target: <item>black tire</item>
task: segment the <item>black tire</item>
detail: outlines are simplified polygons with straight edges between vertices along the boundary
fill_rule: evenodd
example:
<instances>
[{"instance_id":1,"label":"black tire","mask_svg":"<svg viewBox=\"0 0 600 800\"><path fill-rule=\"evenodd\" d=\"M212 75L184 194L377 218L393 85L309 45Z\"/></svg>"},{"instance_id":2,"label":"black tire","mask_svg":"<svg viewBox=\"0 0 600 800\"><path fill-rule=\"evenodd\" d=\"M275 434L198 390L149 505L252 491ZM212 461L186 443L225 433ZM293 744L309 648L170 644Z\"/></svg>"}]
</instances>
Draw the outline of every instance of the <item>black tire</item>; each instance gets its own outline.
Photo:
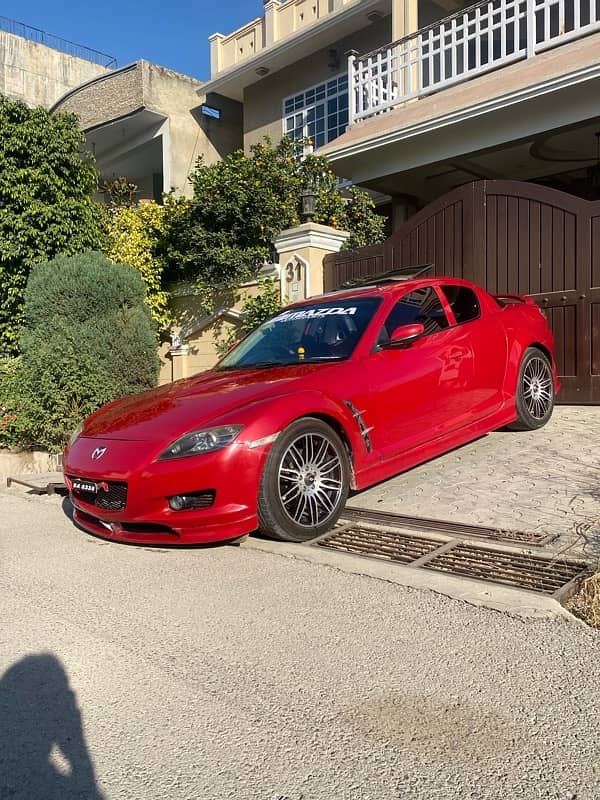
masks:
<instances>
[{"instance_id":1,"label":"black tire","mask_svg":"<svg viewBox=\"0 0 600 800\"><path fill-rule=\"evenodd\" d=\"M317 418L305 417L289 425L279 436L273 446L267 460L260 485L258 503L259 528L265 535L278 540L292 542L304 542L323 535L335 524L345 505L349 488L349 468L347 451L338 434L328 425Z\"/></svg>"},{"instance_id":2,"label":"black tire","mask_svg":"<svg viewBox=\"0 0 600 800\"><path fill-rule=\"evenodd\" d=\"M535 430L544 426L550 419L553 411L555 400L554 381L550 362L545 354L535 347L531 347L526 350L522 360L519 372L516 395L516 401L517 419L507 427L511 430L518 431Z\"/></svg>"}]
</instances>

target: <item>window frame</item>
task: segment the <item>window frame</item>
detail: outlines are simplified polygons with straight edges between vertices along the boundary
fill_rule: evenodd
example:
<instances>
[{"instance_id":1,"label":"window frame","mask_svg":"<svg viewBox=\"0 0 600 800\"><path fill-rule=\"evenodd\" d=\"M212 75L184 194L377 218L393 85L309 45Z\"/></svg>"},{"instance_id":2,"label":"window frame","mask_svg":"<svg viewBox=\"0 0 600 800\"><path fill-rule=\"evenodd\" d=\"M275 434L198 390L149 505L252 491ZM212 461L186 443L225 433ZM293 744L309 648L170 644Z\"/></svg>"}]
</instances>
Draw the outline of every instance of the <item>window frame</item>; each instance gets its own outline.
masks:
<instances>
[{"instance_id":1,"label":"window frame","mask_svg":"<svg viewBox=\"0 0 600 800\"><path fill-rule=\"evenodd\" d=\"M460 284L453 284L447 283L438 285L439 292L443 295L443 299L449 310L454 321L451 326L455 327L465 325L480 320L482 316L482 310L480 298L474 288ZM456 317L452 304L446 292L446 288L450 289L465 290L471 292L475 298L477 305L478 311L477 315L467 320L459 321Z\"/></svg>"},{"instance_id":2,"label":"window frame","mask_svg":"<svg viewBox=\"0 0 600 800\"><path fill-rule=\"evenodd\" d=\"M303 139L311 139L316 147L321 147L337 138L345 132L349 124L349 86L347 81L348 73L344 71L283 98L282 103L282 124L283 136L287 135L294 140ZM295 135L300 129L296 124L296 115L302 115L302 135ZM336 126L329 127L329 120L332 115L336 117L337 122ZM340 92L339 81L346 78L346 87ZM322 119L324 128L322 132L316 130L317 125ZM340 107L339 99L343 97L347 98L345 107ZM330 93L329 86L335 81L337 85L335 90ZM335 101L336 107L335 111L329 112L330 104ZM345 113L348 118L345 123L340 123L340 119ZM324 136L324 142L316 141L320 133ZM309 131L309 125L314 125L315 130L311 135ZM323 109L323 116L317 116L319 107ZM336 134L329 139L329 133L334 130ZM314 112L314 119L309 119L310 112ZM288 120L292 121L291 127L288 126ZM306 97L312 94L311 99Z\"/></svg>"},{"instance_id":3,"label":"window frame","mask_svg":"<svg viewBox=\"0 0 600 800\"><path fill-rule=\"evenodd\" d=\"M444 332L453 327L453 324L448 313L447 299L441 293L438 286L432 285L409 289L395 299L391 308L387 314L376 336L374 352L379 352L385 349L380 341L380 337L382 332L386 327L388 321L398 304L402 302L403 298L415 291L430 289L436 297L447 323L446 327L442 327L437 330L430 332L425 331L423 335L420 339L428 338Z\"/></svg>"}]
</instances>

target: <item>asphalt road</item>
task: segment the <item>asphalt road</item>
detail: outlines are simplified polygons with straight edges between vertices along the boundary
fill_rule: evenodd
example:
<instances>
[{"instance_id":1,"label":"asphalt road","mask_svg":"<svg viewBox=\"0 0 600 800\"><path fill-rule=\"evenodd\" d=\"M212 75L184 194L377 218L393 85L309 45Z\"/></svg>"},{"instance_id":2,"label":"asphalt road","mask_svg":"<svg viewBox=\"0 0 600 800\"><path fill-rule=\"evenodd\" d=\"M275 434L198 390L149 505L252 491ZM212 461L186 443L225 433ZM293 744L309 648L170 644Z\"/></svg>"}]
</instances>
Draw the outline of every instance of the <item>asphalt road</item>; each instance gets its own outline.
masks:
<instances>
[{"instance_id":1,"label":"asphalt road","mask_svg":"<svg viewBox=\"0 0 600 800\"><path fill-rule=\"evenodd\" d=\"M4 800L138 799L344 800L522 798L597 800L600 796L599 697L599 634L565 621L526 622L436 595L241 546L179 551L154 550L101 542L73 528L57 498L27 498L13 492L0 495L0 797Z\"/></svg>"}]
</instances>

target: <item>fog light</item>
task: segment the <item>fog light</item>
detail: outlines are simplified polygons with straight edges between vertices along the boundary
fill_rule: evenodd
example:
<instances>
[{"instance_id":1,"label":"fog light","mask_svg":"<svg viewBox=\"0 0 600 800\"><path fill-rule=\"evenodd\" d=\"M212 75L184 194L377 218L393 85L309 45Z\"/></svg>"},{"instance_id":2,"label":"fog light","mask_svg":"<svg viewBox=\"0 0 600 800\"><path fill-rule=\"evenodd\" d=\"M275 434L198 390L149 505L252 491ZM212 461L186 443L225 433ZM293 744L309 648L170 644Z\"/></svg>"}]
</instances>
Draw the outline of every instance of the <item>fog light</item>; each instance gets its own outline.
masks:
<instances>
[{"instance_id":1,"label":"fog light","mask_svg":"<svg viewBox=\"0 0 600 800\"><path fill-rule=\"evenodd\" d=\"M196 509L202 509L210 507L214 502L216 494L215 489L205 490L197 492L189 493L185 495L178 495L168 498L169 505L172 510L176 511Z\"/></svg>"}]
</instances>

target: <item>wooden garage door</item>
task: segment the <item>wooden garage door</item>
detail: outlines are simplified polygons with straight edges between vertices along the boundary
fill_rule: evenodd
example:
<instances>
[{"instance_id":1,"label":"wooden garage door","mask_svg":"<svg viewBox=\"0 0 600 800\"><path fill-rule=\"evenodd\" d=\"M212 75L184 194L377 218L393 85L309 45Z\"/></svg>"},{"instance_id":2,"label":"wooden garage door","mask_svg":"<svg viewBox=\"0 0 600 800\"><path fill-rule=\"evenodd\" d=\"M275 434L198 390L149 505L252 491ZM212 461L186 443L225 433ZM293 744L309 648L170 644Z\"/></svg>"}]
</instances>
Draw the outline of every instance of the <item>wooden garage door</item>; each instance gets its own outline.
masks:
<instances>
[{"instance_id":1,"label":"wooden garage door","mask_svg":"<svg viewBox=\"0 0 600 800\"><path fill-rule=\"evenodd\" d=\"M562 385L559 400L564 403L600 403L600 203L591 203L546 187L511 181L480 181L460 187L435 201L412 217L381 246L327 256L324 266L325 289L332 290L348 279L419 263L433 263L435 273L467 278L486 287L492 292L530 294L545 312L554 331L557 363Z\"/></svg>"}]
</instances>

